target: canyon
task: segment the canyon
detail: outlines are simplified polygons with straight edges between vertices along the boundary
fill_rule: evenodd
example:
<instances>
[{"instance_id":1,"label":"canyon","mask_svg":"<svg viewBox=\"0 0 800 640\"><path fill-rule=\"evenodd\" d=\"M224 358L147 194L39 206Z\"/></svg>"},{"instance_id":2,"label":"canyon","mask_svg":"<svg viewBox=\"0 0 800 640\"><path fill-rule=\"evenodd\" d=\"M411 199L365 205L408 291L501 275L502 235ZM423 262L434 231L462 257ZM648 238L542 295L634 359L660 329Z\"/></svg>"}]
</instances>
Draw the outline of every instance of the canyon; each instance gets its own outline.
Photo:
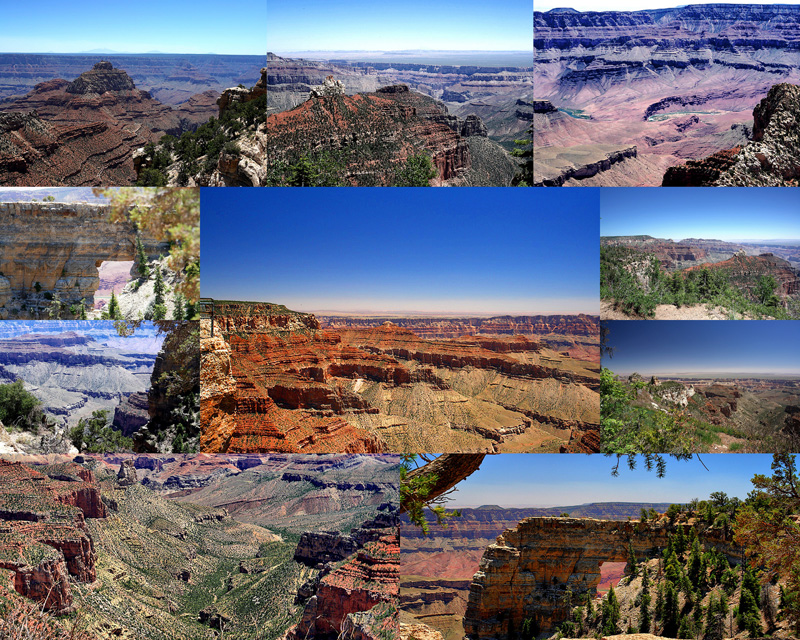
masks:
<instances>
[{"instance_id":1,"label":"canyon","mask_svg":"<svg viewBox=\"0 0 800 640\"><path fill-rule=\"evenodd\" d=\"M171 54L143 55L104 54L103 60L111 62L115 68L124 69L136 85L164 104L178 107L193 96L212 90L217 96L226 88L244 84L257 75L259 68L264 66L264 55L256 56ZM0 99L7 101L30 92L38 84L57 78L77 77L98 62L98 55L79 54L63 55L54 54L2 53L0 57Z\"/></svg>"},{"instance_id":2,"label":"canyon","mask_svg":"<svg viewBox=\"0 0 800 640\"><path fill-rule=\"evenodd\" d=\"M306 100L312 88L323 83L329 75L343 82L347 95L374 92L385 85L406 84L412 91L434 98L445 106L445 111L465 120L472 116L481 120L485 125L489 138L504 145L507 150L513 149L513 140L523 138L531 119L529 102L532 94L531 55L521 62L524 66L499 66L496 60L487 59L481 63L480 56L471 64L444 64L433 60L438 56L433 52L429 63L403 62L302 59L282 57L268 52L268 113L276 113L292 109Z\"/></svg>"},{"instance_id":3,"label":"canyon","mask_svg":"<svg viewBox=\"0 0 800 640\"><path fill-rule=\"evenodd\" d=\"M395 632L398 577L397 501L399 476L396 457L373 460L368 456L95 456L28 457L24 463L0 461L0 571L19 574L16 597L45 602L52 614L63 614L80 605L84 629L100 640L116 638L158 640L164 637L204 637L216 630L235 640L255 637L256 629L264 638L345 636L378 640ZM261 498L247 507L202 506L187 495L200 487L215 490L219 503L236 503L243 485L261 484ZM279 488L336 498L326 504L296 503L291 518L286 518L286 493ZM379 491L364 486L364 476L384 485ZM305 481L292 477L302 472Z\"/></svg>"},{"instance_id":4,"label":"canyon","mask_svg":"<svg viewBox=\"0 0 800 640\"><path fill-rule=\"evenodd\" d=\"M8 424L0 430L0 446L4 454L63 453L76 450L67 433L83 419L90 419L96 411L105 411L112 428L133 439L132 446L138 451L172 451L175 446L196 448L198 435L197 416L199 412L199 345L196 323L164 321L158 327L150 323L141 323L129 336L121 337L111 321L5 321L0 332L0 383L9 384L21 379L26 390L38 400L48 421L35 432Z\"/></svg>"},{"instance_id":5,"label":"canyon","mask_svg":"<svg viewBox=\"0 0 800 640\"><path fill-rule=\"evenodd\" d=\"M158 143L166 135L177 137L193 131L221 115L221 102L239 87L221 89L219 83L232 75L238 80L243 77L235 70L241 61L228 60L209 70L212 75L197 71L189 65L164 77L164 64L160 70L151 69L152 75L134 59L126 58L138 71L142 71L165 103L147 91L138 88L130 75L107 60L97 62L72 80L50 77L38 83L25 95L7 97L0 105L0 183L17 186L63 185L70 186L96 186L131 185L141 177L137 173L149 146ZM84 57L51 56L49 60L34 60L27 73L19 68L14 73L6 68L16 62L0 56L0 88L4 70L13 77L36 77L52 69L74 71L74 64L58 64L71 59L73 63ZM251 145L249 136L243 136L239 147L243 157L258 149L257 140ZM263 59L249 77L256 77L263 64ZM241 69L252 70L251 59ZM198 90L187 96L188 86ZM159 62L174 65L167 57Z\"/></svg>"},{"instance_id":6,"label":"canyon","mask_svg":"<svg viewBox=\"0 0 800 640\"><path fill-rule=\"evenodd\" d=\"M629 517L638 519L642 508L663 511L670 505L664 503L592 503L592 504L538 508L505 508L495 505L487 505L477 508L459 508L460 516L449 519L446 526L440 526L431 512L425 512L430 532L427 536L405 516L401 521L400 608L400 621L406 623L425 623L442 633L445 640L462 640L464 636L463 618L467 608L472 577L476 573L485 550L505 531L526 518L547 516L556 517L565 513L574 518L599 518L622 521ZM609 561L603 568L604 577L613 566L619 574L620 565Z\"/></svg>"},{"instance_id":7,"label":"canyon","mask_svg":"<svg viewBox=\"0 0 800 640\"><path fill-rule=\"evenodd\" d=\"M425 339L391 322L359 328L322 329L314 315L299 314L275 304L213 301L213 317L201 320L203 394L201 401L204 429L200 444L203 451L368 451L496 450L507 451L554 450L571 446L579 450L591 450L598 421L599 348L588 354L591 337L580 334L587 325L597 320L578 316L576 346L568 333L557 346L521 335L464 335L452 340Z\"/></svg>"},{"instance_id":8,"label":"canyon","mask_svg":"<svg viewBox=\"0 0 800 640\"><path fill-rule=\"evenodd\" d=\"M796 5L736 5L698 4L670 9L586 12L562 9L534 13L534 184L558 186L657 186L663 184L694 184L685 170L668 168L731 148L734 156L741 147L757 145L742 158L748 169L735 170L725 184L791 184L796 178L797 147L790 130L780 123L796 118L796 95L791 86L800 80L800 8ZM776 125L761 149L756 142L762 135L762 123L774 120ZM790 147L792 155L783 162L781 152ZM768 158L760 164L758 153ZM750 119L755 107L755 123Z\"/></svg>"},{"instance_id":9,"label":"canyon","mask_svg":"<svg viewBox=\"0 0 800 640\"><path fill-rule=\"evenodd\" d=\"M682 526L686 532L691 525L672 524L665 518L647 522L626 522L566 517L536 517L523 519L516 527L506 531L486 549L471 584L468 604L464 619L465 638L472 640L493 638L504 639L528 619L542 632L550 632L571 614L565 596L569 591L575 599L586 593L594 595L601 576L600 565L605 562L626 562L630 550L638 562L657 556L668 545L668 536ZM701 544L720 551L731 563L741 563L741 552L718 528L697 531Z\"/></svg>"},{"instance_id":10,"label":"canyon","mask_svg":"<svg viewBox=\"0 0 800 640\"><path fill-rule=\"evenodd\" d=\"M102 203L22 202L0 202L0 312L0 319L46 319L54 298L63 302L62 318L78 317L80 305L94 308L94 295L100 284L99 269L103 262L132 261L136 256L136 229L130 221L111 222L111 205ZM168 252L168 245L144 234L140 237L149 261Z\"/></svg>"}]
</instances>

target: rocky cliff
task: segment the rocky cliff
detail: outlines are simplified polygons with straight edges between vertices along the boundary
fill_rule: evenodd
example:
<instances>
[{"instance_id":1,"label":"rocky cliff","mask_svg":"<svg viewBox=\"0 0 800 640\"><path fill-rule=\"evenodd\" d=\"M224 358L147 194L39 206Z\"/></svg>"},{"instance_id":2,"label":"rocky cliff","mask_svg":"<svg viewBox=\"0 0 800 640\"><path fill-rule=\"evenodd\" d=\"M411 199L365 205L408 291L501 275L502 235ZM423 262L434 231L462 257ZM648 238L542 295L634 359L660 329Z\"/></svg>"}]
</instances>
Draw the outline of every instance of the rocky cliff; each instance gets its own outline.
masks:
<instances>
[{"instance_id":1,"label":"rocky cliff","mask_svg":"<svg viewBox=\"0 0 800 640\"><path fill-rule=\"evenodd\" d=\"M79 582L90 583L96 579L94 543L85 524L85 518L106 518L106 510L93 474L79 465L70 464L45 467L43 473L15 463L0 460L0 567L14 572L14 588L21 594L38 602L46 609L58 612L70 612L73 607L72 589L69 582L70 576Z\"/></svg>"},{"instance_id":2,"label":"rocky cliff","mask_svg":"<svg viewBox=\"0 0 800 640\"><path fill-rule=\"evenodd\" d=\"M98 268L103 261L122 261L135 259L135 229L130 222L113 223L109 221L110 209L108 205L75 203L0 203L0 308L0 319L20 319L45 317L53 297L58 297L68 308L63 317L71 317L70 307L83 301L87 307L93 308L93 296L99 285ZM143 242L149 257L154 258L167 250L166 244L143 236Z\"/></svg>"},{"instance_id":3,"label":"rocky cliff","mask_svg":"<svg viewBox=\"0 0 800 640\"><path fill-rule=\"evenodd\" d=\"M199 103L190 105L184 114L152 98L148 92L136 89L132 79L121 69L115 69L110 62L102 61L73 80L55 79L40 83L27 95L2 105L3 114L0 129L0 183L10 185L130 185L135 178L132 156L134 149L149 142L156 142L165 134L177 135L207 119L214 113L203 113Z\"/></svg>"},{"instance_id":4,"label":"rocky cliff","mask_svg":"<svg viewBox=\"0 0 800 640\"><path fill-rule=\"evenodd\" d=\"M773 86L753 111L754 121L752 140L743 146L718 152L702 160L690 161L683 165L670 167L664 175L662 186L797 186L800 179L800 137L797 124L800 117L800 85L784 83Z\"/></svg>"},{"instance_id":5,"label":"rocky cliff","mask_svg":"<svg viewBox=\"0 0 800 640\"><path fill-rule=\"evenodd\" d=\"M551 631L570 614L563 597L569 589L575 598L585 593L594 594L600 579L600 564L604 562L626 562L630 547L639 562L658 553L667 545L669 533L678 525L671 525L665 519L648 523L559 518L528 518L498 537L497 541L487 548L472 582L464 626L467 639L472 640L493 638L506 639L512 629L521 629L524 619L531 619L542 632ZM712 536L709 543L728 555L731 560L738 561L739 555L731 545Z\"/></svg>"},{"instance_id":6,"label":"rocky cliff","mask_svg":"<svg viewBox=\"0 0 800 640\"><path fill-rule=\"evenodd\" d=\"M778 83L797 83L800 79L800 7L796 5L735 5L701 4L660 10L579 12L555 9L547 12L534 12L534 84L540 105L547 101L560 111L540 110L535 144L544 156L577 157L578 153L598 152L598 145L612 145L619 149L637 147L639 156L584 183L630 186L660 184L667 167L744 143L750 111ZM669 180L686 184L686 171L679 170ZM743 173L735 184L748 184ZM780 168L769 183L776 185ZM753 184L768 179L761 174ZM749 158L748 168L757 160Z\"/></svg>"},{"instance_id":7,"label":"rocky cliff","mask_svg":"<svg viewBox=\"0 0 800 640\"><path fill-rule=\"evenodd\" d=\"M342 168L341 176L346 183L354 186L393 185L395 171L408 157L424 153L430 157L437 173L434 181L438 184L453 182L471 166L469 147L463 135L469 133L480 134L481 130L474 119L467 123L449 114L445 105L433 99L411 91L406 85L391 85L370 93L362 93L355 96L337 95L323 95L311 98L292 110L267 116L267 153L271 163L297 162L301 156L328 152Z\"/></svg>"}]
</instances>

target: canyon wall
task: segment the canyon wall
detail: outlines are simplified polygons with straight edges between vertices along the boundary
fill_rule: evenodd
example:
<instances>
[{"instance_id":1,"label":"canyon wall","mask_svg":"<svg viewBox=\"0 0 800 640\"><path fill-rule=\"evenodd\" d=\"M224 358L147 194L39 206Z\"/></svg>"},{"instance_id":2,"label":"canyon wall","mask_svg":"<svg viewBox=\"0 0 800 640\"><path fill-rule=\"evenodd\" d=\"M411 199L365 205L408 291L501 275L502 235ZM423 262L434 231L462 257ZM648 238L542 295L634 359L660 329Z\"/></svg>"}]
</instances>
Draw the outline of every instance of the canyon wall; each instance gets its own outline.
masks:
<instances>
[{"instance_id":1,"label":"canyon wall","mask_svg":"<svg viewBox=\"0 0 800 640\"><path fill-rule=\"evenodd\" d=\"M472 582L464 624L467 640L506 640L514 630L520 630L525 619L529 619L543 632L552 630L570 614L566 598L568 589L572 593L573 603L584 593L594 594L601 577L600 565L604 562L627 562L629 546L639 561L658 555L668 545L668 535L676 530L665 518L655 522L613 521L565 517L535 517L523 520L513 529L509 529L487 548ZM709 542L737 563L741 555L731 542L709 535Z\"/></svg>"},{"instance_id":2,"label":"canyon wall","mask_svg":"<svg viewBox=\"0 0 800 640\"><path fill-rule=\"evenodd\" d=\"M36 318L44 314L55 296L69 306L83 301L90 309L93 305L93 296L99 285L98 268L103 261L126 261L135 259L135 229L130 222L111 223L109 219L111 212L109 205L50 203L0 203L0 308L0 319ZM143 236L143 243L150 259L167 252L167 245Z\"/></svg>"}]
</instances>

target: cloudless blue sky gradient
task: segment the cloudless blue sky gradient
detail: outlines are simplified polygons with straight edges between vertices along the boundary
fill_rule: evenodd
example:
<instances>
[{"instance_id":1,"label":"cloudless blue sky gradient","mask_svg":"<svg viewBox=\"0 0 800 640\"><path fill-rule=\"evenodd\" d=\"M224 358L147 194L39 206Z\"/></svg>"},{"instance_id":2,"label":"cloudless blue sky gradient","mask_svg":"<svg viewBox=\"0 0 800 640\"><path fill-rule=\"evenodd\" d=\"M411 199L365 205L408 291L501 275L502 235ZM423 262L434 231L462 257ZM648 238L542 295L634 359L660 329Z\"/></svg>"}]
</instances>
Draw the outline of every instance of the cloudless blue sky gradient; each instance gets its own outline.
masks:
<instances>
[{"instance_id":1,"label":"cloudless blue sky gradient","mask_svg":"<svg viewBox=\"0 0 800 640\"><path fill-rule=\"evenodd\" d=\"M270 0L268 9L267 38L268 50L275 52L323 50L399 50L416 49L439 50L491 50L495 51L532 50L532 13L530 0L504 0L497 2L482 0L394 0L377 2L370 0Z\"/></svg>"},{"instance_id":2,"label":"cloudless blue sky gradient","mask_svg":"<svg viewBox=\"0 0 800 640\"><path fill-rule=\"evenodd\" d=\"M476 313L481 314L598 313L599 256L596 189L538 190L532 204L529 190L501 188L444 189L422 188L210 189L201 191L202 231L202 295L213 298L270 301L302 312L337 311L364 313Z\"/></svg>"},{"instance_id":3,"label":"cloudless blue sky gradient","mask_svg":"<svg viewBox=\"0 0 800 640\"><path fill-rule=\"evenodd\" d=\"M708 470L696 458L682 462L668 457L666 477L658 478L654 471L646 471L640 456L635 471L629 470L623 459L618 477L610 475L617 458L596 454L502 454L486 456L479 470L457 485L458 491L454 493L448 507L492 505L507 507L540 507L577 505L595 502L664 502L687 503L694 498L707 499L712 492L719 491L744 499L752 489L751 479L755 473L771 475L772 454L705 454L700 457Z\"/></svg>"},{"instance_id":4,"label":"cloudless blue sky gradient","mask_svg":"<svg viewBox=\"0 0 800 640\"><path fill-rule=\"evenodd\" d=\"M32 6L24 2L4 2L0 27L0 47L3 52L73 53L102 49L133 53L156 51L167 53L207 53L249 55L265 55L267 0L240 0L228 7L216 0L139 0L134 3L93 0L41 0ZM281 0L270 0L271 5Z\"/></svg>"},{"instance_id":5,"label":"cloudless blue sky gradient","mask_svg":"<svg viewBox=\"0 0 800 640\"><path fill-rule=\"evenodd\" d=\"M687 188L654 189L644 188L601 189L601 236L626 235L645 235L677 241L688 238L697 238L727 240L766 239L800 239L800 189L772 188Z\"/></svg>"},{"instance_id":6,"label":"cloudless blue sky gradient","mask_svg":"<svg viewBox=\"0 0 800 640\"><path fill-rule=\"evenodd\" d=\"M603 365L621 376L636 372L644 376L655 375L679 375L687 373L717 373L800 374L800 321L747 321L609 321L608 346L613 348L612 357L603 356Z\"/></svg>"}]
</instances>

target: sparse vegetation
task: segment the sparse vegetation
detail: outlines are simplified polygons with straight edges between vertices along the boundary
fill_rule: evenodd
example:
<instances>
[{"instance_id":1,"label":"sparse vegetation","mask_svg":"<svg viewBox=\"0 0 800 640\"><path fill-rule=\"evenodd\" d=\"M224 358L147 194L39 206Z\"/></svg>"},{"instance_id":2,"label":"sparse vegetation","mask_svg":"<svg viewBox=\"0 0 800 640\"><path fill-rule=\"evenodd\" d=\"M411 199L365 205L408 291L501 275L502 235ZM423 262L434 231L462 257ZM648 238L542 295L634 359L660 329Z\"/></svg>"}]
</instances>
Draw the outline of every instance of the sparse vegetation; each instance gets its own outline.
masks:
<instances>
[{"instance_id":1,"label":"sparse vegetation","mask_svg":"<svg viewBox=\"0 0 800 640\"><path fill-rule=\"evenodd\" d=\"M733 281L724 270L706 267L668 273L663 270L659 261L655 256L628 247L616 246L601 246L601 299L612 301L617 309L626 314L647 318L654 317L657 305L673 305L680 307L701 304L722 308L733 318L762 318L791 319L797 316L790 305L784 306L776 293L778 284L772 275L761 275L748 287Z\"/></svg>"},{"instance_id":2,"label":"sparse vegetation","mask_svg":"<svg viewBox=\"0 0 800 640\"><path fill-rule=\"evenodd\" d=\"M131 450L133 443L131 439L122 436L121 432L115 430L108 426L108 410L95 410L90 418L81 418L78 424L70 430L69 434L71 442L80 452L95 453L117 452Z\"/></svg>"}]
</instances>

